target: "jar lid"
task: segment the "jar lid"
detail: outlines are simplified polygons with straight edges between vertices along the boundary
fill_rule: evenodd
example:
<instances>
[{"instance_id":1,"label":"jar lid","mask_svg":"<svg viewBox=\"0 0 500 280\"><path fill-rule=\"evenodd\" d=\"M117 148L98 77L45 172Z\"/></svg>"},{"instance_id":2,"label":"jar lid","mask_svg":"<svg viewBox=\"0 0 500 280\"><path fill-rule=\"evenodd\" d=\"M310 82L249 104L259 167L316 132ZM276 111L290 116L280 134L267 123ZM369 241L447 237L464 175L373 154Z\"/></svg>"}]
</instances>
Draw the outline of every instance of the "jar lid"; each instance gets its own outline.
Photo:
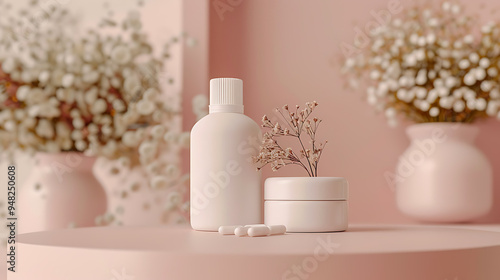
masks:
<instances>
[{"instance_id":1,"label":"jar lid","mask_svg":"<svg viewBox=\"0 0 500 280\"><path fill-rule=\"evenodd\" d=\"M266 179L265 183L264 198L266 200L291 200L295 201L300 200L348 200L348 183L346 179L341 177L274 177Z\"/></svg>"}]
</instances>

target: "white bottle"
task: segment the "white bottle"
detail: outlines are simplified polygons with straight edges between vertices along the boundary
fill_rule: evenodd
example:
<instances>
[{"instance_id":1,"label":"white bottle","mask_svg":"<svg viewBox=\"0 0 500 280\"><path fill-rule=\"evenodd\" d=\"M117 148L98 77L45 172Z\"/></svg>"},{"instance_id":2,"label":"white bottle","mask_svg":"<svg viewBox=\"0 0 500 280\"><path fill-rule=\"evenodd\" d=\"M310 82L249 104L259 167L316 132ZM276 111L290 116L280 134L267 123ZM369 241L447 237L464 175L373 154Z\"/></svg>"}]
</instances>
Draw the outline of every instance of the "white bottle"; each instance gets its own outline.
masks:
<instances>
[{"instance_id":1,"label":"white bottle","mask_svg":"<svg viewBox=\"0 0 500 280\"><path fill-rule=\"evenodd\" d=\"M231 225L257 224L262 222L262 196L260 175L253 163L252 156L257 155L261 137L260 127L251 119L243 114L243 83L241 79L227 78L219 78L210 80L210 99L209 114L197 122L191 130L190 183L191 207L190 218L192 228L196 230L213 231L218 231L220 226Z\"/></svg>"}]
</instances>

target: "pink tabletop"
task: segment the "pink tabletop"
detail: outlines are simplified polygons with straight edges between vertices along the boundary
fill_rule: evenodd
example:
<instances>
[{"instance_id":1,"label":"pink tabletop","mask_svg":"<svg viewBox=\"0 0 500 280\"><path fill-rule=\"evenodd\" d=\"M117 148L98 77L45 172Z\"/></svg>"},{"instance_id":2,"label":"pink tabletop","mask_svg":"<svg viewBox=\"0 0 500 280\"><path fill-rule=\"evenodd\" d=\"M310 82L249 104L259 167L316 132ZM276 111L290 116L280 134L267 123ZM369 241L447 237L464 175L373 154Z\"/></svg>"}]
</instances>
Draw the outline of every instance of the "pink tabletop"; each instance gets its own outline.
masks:
<instances>
[{"instance_id":1,"label":"pink tabletop","mask_svg":"<svg viewBox=\"0 0 500 280\"><path fill-rule=\"evenodd\" d=\"M18 237L18 261L16 273L8 273L8 280L32 280L36 279L59 280L83 279L88 280L195 280L207 279L220 280L268 280L336 279L431 280L500 280L500 232L430 226L351 226L348 232L316 234L290 234L266 237L248 237L222 236L217 233L194 231L186 227L119 227L85 228L23 234Z\"/></svg>"}]
</instances>

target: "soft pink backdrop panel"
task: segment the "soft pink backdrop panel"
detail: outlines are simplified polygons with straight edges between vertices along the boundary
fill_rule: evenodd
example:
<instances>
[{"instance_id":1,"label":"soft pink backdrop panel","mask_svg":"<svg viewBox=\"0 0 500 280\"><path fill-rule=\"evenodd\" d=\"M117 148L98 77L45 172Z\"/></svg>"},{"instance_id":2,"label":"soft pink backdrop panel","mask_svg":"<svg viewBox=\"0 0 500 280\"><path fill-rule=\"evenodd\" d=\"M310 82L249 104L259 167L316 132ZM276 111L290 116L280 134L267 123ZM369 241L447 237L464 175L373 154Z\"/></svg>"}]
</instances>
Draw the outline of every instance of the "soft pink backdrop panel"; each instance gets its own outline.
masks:
<instances>
[{"instance_id":1,"label":"soft pink backdrop panel","mask_svg":"<svg viewBox=\"0 0 500 280\"><path fill-rule=\"evenodd\" d=\"M330 141L320 164L321 176L344 176L350 181L350 222L412 222L397 210L393 190L384 177L384 172L393 172L400 154L405 150L409 143L404 130L409 123L404 123L394 130L388 127L383 116L376 114L363 98L362 94L345 88L346 80L340 75L339 65L342 54L339 48L341 42L352 44L356 26L363 28L367 22L374 19L370 13L386 9L390 1L383 0L365 1L344 0L334 1L316 0L232 1L210 1L209 58L209 77L235 77L244 79L245 105L246 114L258 121L263 114L273 115L273 108L286 104L302 104L313 99L319 102L317 113L324 121L320 136ZM491 214L478 222L500 222L500 122L492 120L477 123L481 130L477 143L480 149L486 153L495 169L495 206ZM484 1L486 9L474 1L467 4L471 11L484 18L491 17L490 10L500 7L494 0ZM263 176L290 176L302 171L292 168L273 173L267 169ZM216 11L215 2L227 3L231 9ZM194 124L194 117L190 114L184 118L187 126ZM414 2L401 1L402 8L410 8Z\"/></svg>"}]
</instances>

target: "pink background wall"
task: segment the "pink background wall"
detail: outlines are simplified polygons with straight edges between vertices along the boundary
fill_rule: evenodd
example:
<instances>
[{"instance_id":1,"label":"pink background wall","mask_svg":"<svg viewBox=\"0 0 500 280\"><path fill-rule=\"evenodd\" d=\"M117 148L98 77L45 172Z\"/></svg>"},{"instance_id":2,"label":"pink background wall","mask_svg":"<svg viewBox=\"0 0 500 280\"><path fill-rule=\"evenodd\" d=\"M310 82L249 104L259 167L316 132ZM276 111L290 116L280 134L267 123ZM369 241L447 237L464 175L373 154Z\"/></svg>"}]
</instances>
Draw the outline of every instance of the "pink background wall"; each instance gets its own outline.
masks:
<instances>
[{"instance_id":1,"label":"pink background wall","mask_svg":"<svg viewBox=\"0 0 500 280\"><path fill-rule=\"evenodd\" d=\"M394 170L398 157L409 144L405 131L406 123L395 129L388 128L384 116L376 114L363 98L361 93L345 89L345 80L339 73L339 62L342 55L338 47L341 42L352 43L355 34L354 26L363 27L366 22L373 19L369 11L387 9L388 0L361 1L349 0L325 1L282 0L266 1L262 0L234 1L221 0L221 2L235 5L220 18L213 4L217 1L210 1L209 54L209 77L236 77L244 80L246 114L259 122L263 114L272 114L274 108L286 104L301 104L316 99L320 104L316 113L324 120L321 138L330 140L322 160L320 170L322 176L344 176L350 181L350 221L355 223L366 222L412 222L397 210L393 191L384 178L384 172ZM476 123L482 128L477 144L487 155L494 167L495 173L495 206L492 213L478 222L500 222L500 122L493 120ZM266 170L263 177L296 175L297 169L288 168L277 173ZM184 128L189 128L195 121L191 113L185 116ZM487 9L500 6L494 0L485 1ZM475 3L468 5L483 16L485 12ZM411 1L400 1L404 8L411 7ZM208 84L204 87L208 93Z\"/></svg>"}]
</instances>

